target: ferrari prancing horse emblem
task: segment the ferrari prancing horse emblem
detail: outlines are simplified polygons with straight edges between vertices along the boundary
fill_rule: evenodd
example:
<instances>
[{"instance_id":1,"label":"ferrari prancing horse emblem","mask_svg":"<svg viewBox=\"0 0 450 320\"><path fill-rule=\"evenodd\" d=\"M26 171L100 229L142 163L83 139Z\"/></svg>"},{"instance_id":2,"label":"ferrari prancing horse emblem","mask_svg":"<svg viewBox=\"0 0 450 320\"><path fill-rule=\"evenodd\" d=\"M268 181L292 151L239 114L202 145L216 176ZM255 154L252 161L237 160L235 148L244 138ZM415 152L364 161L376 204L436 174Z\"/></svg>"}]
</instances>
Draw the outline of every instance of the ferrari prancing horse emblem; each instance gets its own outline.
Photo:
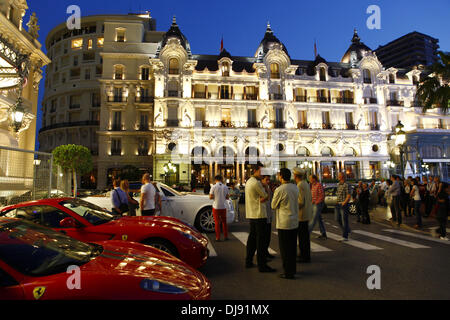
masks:
<instances>
[{"instance_id":1,"label":"ferrari prancing horse emblem","mask_svg":"<svg viewBox=\"0 0 450 320\"><path fill-rule=\"evenodd\" d=\"M33 289L33 295L36 300L39 300L44 294L46 290L46 287L42 286L38 287L37 287Z\"/></svg>"}]
</instances>

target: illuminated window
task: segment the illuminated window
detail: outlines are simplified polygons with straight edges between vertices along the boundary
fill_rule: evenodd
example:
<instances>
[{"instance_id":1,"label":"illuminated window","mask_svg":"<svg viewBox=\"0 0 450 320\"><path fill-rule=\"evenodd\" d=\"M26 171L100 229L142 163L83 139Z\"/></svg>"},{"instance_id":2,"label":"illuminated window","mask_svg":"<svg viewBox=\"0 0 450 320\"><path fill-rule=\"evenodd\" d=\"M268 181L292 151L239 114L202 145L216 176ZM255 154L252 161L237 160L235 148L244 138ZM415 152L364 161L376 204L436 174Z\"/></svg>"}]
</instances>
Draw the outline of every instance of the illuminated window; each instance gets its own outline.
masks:
<instances>
[{"instance_id":1,"label":"illuminated window","mask_svg":"<svg viewBox=\"0 0 450 320\"><path fill-rule=\"evenodd\" d=\"M83 39L76 39L72 40L72 49L81 49L83 45Z\"/></svg>"},{"instance_id":2,"label":"illuminated window","mask_svg":"<svg viewBox=\"0 0 450 320\"><path fill-rule=\"evenodd\" d=\"M88 50L91 50L93 47L93 41L94 40L90 39L88 41Z\"/></svg>"},{"instance_id":3,"label":"illuminated window","mask_svg":"<svg viewBox=\"0 0 450 320\"><path fill-rule=\"evenodd\" d=\"M270 77L273 79L278 79L280 78L279 65L275 63L273 63L270 65L270 69L271 75Z\"/></svg>"},{"instance_id":4,"label":"illuminated window","mask_svg":"<svg viewBox=\"0 0 450 320\"><path fill-rule=\"evenodd\" d=\"M364 83L370 83L368 84L372 83L371 74L370 70L366 69L364 69L363 72L363 79Z\"/></svg>"},{"instance_id":5,"label":"illuminated window","mask_svg":"<svg viewBox=\"0 0 450 320\"><path fill-rule=\"evenodd\" d=\"M321 67L320 70L319 74L320 78L320 81L326 81L326 72L324 67Z\"/></svg>"},{"instance_id":6,"label":"illuminated window","mask_svg":"<svg viewBox=\"0 0 450 320\"><path fill-rule=\"evenodd\" d=\"M117 29L116 30L116 41L119 42L125 42L125 29L119 28Z\"/></svg>"},{"instance_id":7,"label":"illuminated window","mask_svg":"<svg viewBox=\"0 0 450 320\"><path fill-rule=\"evenodd\" d=\"M225 76L229 76L229 64L226 62L225 61L222 65L222 75Z\"/></svg>"},{"instance_id":8,"label":"illuminated window","mask_svg":"<svg viewBox=\"0 0 450 320\"><path fill-rule=\"evenodd\" d=\"M169 61L169 74L179 74L179 63L177 59L175 58L171 58Z\"/></svg>"},{"instance_id":9,"label":"illuminated window","mask_svg":"<svg viewBox=\"0 0 450 320\"><path fill-rule=\"evenodd\" d=\"M142 67L141 70L141 80L149 80L150 70L148 67Z\"/></svg>"},{"instance_id":10,"label":"illuminated window","mask_svg":"<svg viewBox=\"0 0 450 320\"><path fill-rule=\"evenodd\" d=\"M115 68L114 73L114 79L117 80L123 80L124 78L124 67L120 65L117 65L113 68Z\"/></svg>"},{"instance_id":11,"label":"illuminated window","mask_svg":"<svg viewBox=\"0 0 450 320\"><path fill-rule=\"evenodd\" d=\"M97 41L97 47L103 47L104 43L104 38L98 38Z\"/></svg>"}]
</instances>

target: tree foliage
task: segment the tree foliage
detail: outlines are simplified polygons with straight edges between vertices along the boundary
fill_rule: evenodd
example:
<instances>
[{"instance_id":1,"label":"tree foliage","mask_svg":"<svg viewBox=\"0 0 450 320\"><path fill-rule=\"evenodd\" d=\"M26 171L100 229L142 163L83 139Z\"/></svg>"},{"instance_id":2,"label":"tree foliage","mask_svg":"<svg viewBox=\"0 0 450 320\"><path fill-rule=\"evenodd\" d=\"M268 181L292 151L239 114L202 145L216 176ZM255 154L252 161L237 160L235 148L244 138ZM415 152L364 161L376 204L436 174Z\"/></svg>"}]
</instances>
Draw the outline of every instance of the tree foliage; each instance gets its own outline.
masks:
<instances>
[{"instance_id":1,"label":"tree foliage","mask_svg":"<svg viewBox=\"0 0 450 320\"><path fill-rule=\"evenodd\" d=\"M64 170L68 170L77 172L79 174L84 174L92 171L93 167L92 158L90 150L84 146L78 145L68 144L70 145L63 145L56 147L53 151L54 160L55 164L59 166Z\"/></svg>"},{"instance_id":2,"label":"tree foliage","mask_svg":"<svg viewBox=\"0 0 450 320\"><path fill-rule=\"evenodd\" d=\"M450 106L450 89L449 85L450 79L450 55L439 50L440 61L434 64L431 68L431 73L429 77L420 83L418 87L416 97L418 102L423 108L423 112L429 109L435 108L439 108L444 114L448 113Z\"/></svg>"}]
</instances>

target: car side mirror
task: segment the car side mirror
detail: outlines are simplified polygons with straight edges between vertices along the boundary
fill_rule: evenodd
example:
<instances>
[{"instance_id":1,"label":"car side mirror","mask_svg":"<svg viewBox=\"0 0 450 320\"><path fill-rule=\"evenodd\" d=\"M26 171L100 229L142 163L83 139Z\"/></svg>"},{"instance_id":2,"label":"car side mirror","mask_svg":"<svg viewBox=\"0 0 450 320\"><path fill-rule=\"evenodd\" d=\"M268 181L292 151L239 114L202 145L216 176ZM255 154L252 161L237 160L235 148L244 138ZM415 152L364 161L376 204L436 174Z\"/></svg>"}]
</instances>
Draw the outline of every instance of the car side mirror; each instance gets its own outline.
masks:
<instances>
[{"instance_id":1,"label":"car side mirror","mask_svg":"<svg viewBox=\"0 0 450 320\"><path fill-rule=\"evenodd\" d=\"M80 227L76 220L71 217L67 217L60 221L60 226L64 228L76 228Z\"/></svg>"}]
</instances>

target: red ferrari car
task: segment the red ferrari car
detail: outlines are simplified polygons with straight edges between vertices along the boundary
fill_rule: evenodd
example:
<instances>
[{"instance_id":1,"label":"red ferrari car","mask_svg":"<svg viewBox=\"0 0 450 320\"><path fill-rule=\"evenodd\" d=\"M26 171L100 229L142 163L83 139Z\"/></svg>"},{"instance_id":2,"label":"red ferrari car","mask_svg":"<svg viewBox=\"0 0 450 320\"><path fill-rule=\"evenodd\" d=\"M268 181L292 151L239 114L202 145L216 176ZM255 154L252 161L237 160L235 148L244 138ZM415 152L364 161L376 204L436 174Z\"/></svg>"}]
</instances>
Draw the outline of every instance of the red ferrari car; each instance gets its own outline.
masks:
<instances>
[{"instance_id":1,"label":"red ferrari car","mask_svg":"<svg viewBox=\"0 0 450 320\"><path fill-rule=\"evenodd\" d=\"M175 218L165 217L120 217L113 215L104 209L82 200L74 198L54 198L21 203L21 204L6 207L1 210L0 215L11 218L19 218L48 227L81 241L86 242L109 240L127 240L152 246L172 254L197 269L205 264L209 253L207 248L208 240L192 227Z\"/></svg>"},{"instance_id":2,"label":"red ferrari car","mask_svg":"<svg viewBox=\"0 0 450 320\"><path fill-rule=\"evenodd\" d=\"M85 243L49 229L24 220L0 217L0 300L21 300L100 299L104 300L117 299L152 300L157 299L172 300L209 299L211 290L210 284L206 277L174 256L154 248L136 243L120 241L105 241L90 243ZM67 271L75 266L79 268L78 274Z\"/></svg>"}]
</instances>

